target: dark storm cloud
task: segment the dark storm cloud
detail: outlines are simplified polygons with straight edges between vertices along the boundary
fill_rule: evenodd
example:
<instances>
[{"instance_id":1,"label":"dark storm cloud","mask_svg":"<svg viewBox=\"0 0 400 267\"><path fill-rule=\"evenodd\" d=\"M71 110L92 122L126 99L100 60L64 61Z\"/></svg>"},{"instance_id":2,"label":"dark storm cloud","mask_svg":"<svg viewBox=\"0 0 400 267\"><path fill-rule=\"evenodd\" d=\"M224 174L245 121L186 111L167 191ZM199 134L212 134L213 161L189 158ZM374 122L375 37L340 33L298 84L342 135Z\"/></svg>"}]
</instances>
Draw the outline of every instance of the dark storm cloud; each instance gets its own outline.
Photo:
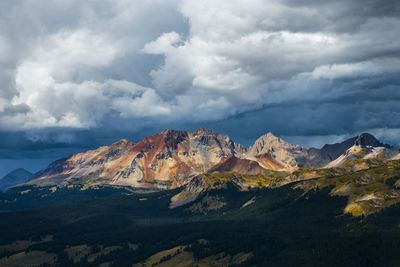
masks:
<instances>
[{"instance_id":1,"label":"dark storm cloud","mask_svg":"<svg viewBox=\"0 0 400 267\"><path fill-rule=\"evenodd\" d=\"M366 16L397 16L400 11L400 5L398 1L394 0L355 0L351 1L341 0L332 1L326 0L285 0L281 1L291 6L306 7L312 7L327 8L331 9L332 13L336 13L340 16L340 11L344 11L348 13L352 12L353 15Z\"/></svg>"},{"instance_id":2,"label":"dark storm cloud","mask_svg":"<svg viewBox=\"0 0 400 267\"><path fill-rule=\"evenodd\" d=\"M370 131L389 143L400 145L400 3L396 1L359 0L353 1L288 0L272 1L253 0L233 1L152 0L144 1L103 0L99 1L46 1L21 0L0 2L0 119L1 139L0 156L18 159L44 157L54 148L68 152L92 148L124 138L134 141L167 128L194 130L199 127L208 127L231 135L234 140L249 144L266 131L271 131L292 141L307 145L319 146L326 142L335 142L361 132Z\"/></svg>"}]
</instances>

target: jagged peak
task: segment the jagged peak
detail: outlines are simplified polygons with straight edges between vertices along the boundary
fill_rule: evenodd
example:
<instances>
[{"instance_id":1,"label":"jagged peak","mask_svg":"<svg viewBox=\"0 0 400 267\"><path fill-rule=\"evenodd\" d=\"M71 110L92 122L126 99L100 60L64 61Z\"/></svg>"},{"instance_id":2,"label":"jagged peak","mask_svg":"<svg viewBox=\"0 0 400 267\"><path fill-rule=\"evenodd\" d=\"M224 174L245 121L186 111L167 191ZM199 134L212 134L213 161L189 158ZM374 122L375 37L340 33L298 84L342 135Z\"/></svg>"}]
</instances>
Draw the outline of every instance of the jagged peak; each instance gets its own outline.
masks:
<instances>
[{"instance_id":1,"label":"jagged peak","mask_svg":"<svg viewBox=\"0 0 400 267\"><path fill-rule=\"evenodd\" d=\"M253 146L255 146L259 144L262 144L276 142L280 143L286 146L293 147L295 147L295 145L289 144L291 143L285 141L279 137L275 136L272 132L267 132L267 133L261 136L254 142Z\"/></svg>"},{"instance_id":2,"label":"jagged peak","mask_svg":"<svg viewBox=\"0 0 400 267\"><path fill-rule=\"evenodd\" d=\"M382 143L375 137L372 134L368 133L362 133L355 138L354 145L362 147L370 146L373 147L382 147L384 146L386 147L389 146Z\"/></svg>"},{"instance_id":3,"label":"jagged peak","mask_svg":"<svg viewBox=\"0 0 400 267\"><path fill-rule=\"evenodd\" d=\"M166 129L160 133L155 135L162 135L166 137L168 139L179 139L186 138L188 136L188 132L181 130Z\"/></svg>"},{"instance_id":4,"label":"jagged peak","mask_svg":"<svg viewBox=\"0 0 400 267\"><path fill-rule=\"evenodd\" d=\"M257 140L273 140L284 141L279 137L278 137L271 132L267 132L267 133L259 137Z\"/></svg>"},{"instance_id":5,"label":"jagged peak","mask_svg":"<svg viewBox=\"0 0 400 267\"><path fill-rule=\"evenodd\" d=\"M272 138L279 138L272 133L272 132L268 132L264 135Z\"/></svg>"},{"instance_id":6,"label":"jagged peak","mask_svg":"<svg viewBox=\"0 0 400 267\"><path fill-rule=\"evenodd\" d=\"M267 132L267 133L259 137L258 139L263 138L269 138L278 139L280 138L276 136L271 132Z\"/></svg>"},{"instance_id":7,"label":"jagged peak","mask_svg":"<svg viewBox=\"0 0 400 267\"><path fill-rule=\"evenodd\" d=\"M122 146L130 144L134 144L134 143L126 139L122 139L118 141L117 141L110 145L113 147L118 146Z\"/></svg>"},{"instance_id":8,"label":"jagged peak","mask_svg":"<svg viewBox=\"0 0 400 267\"><path fill-rule=\"evenodd\" d=\"M195 132L194 130L193 135L213 135L217 134L217 133L209 129L204 128L200 127L202 128L198 128Z\"/></svg>"}]
</instances>

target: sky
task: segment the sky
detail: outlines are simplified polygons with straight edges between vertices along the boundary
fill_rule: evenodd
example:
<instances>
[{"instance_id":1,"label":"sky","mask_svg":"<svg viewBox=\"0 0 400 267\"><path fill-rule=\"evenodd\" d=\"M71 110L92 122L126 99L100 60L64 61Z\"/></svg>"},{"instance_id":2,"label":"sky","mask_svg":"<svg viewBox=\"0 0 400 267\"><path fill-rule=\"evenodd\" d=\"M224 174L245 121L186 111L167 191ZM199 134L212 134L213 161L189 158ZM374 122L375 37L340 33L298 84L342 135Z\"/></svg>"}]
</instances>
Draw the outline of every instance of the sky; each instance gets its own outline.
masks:
<instances>
[{"instance_id":1,"label":"sky","mask_svg":"<svg viewBox=\"0 0 400 267\"><path fill-rule=\"evenodd\" d=\"M395 0L202 0L16 0L0 2L0 176L17 167L24 167L31 171L38 171L54 160L70 154L108 144L123 138L135 141L168 128L192 131L203 126L229 135L233 140L248 146L260 135L271 132L291 142L308 147L338 142L363 132L370 132L386 143L400 147L400 2Z\"/></svg>"}]
</instances>

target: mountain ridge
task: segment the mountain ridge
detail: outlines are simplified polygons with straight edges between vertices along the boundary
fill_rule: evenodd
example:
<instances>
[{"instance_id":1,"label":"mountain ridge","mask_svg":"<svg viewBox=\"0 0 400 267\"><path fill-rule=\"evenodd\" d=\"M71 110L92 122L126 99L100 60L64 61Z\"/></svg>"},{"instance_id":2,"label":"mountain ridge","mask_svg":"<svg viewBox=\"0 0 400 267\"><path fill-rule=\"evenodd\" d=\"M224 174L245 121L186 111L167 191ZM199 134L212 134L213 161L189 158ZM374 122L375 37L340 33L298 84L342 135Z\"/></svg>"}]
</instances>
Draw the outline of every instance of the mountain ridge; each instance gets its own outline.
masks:
<instances>
[{"instance_id":1,"label":"mountain ridge","mask_svg":"<svg viewBox=\"0 0 400 267\"><path fill-rule=\"evenodd\" d=\"M382 151L385 158L393 157L399 151L382 143L370 134L364 133L346 140L340 143L324 145L321 149L307 148L289 143L269 132L261 136L248 148L231 140L228 135L219 133L204 128L200 128L193 132L167 129L159 133L148 136L137 142L133 142L123 139L108 146L104 146L55 161L44 170L39 173L28 183L42 185L54 184L58 185L77 184L106 184L158 189L176 188L187 184L193 176L213 171L232 171L244 174L260 174L270 170L291 172L303 168L320 168L326 166L344 154L347 150L356 145L368 147L382 147L381 151L368 148L369 153L378 157ZM340 166L334 164L330 167Z\"/></svg>"}]
</instances>

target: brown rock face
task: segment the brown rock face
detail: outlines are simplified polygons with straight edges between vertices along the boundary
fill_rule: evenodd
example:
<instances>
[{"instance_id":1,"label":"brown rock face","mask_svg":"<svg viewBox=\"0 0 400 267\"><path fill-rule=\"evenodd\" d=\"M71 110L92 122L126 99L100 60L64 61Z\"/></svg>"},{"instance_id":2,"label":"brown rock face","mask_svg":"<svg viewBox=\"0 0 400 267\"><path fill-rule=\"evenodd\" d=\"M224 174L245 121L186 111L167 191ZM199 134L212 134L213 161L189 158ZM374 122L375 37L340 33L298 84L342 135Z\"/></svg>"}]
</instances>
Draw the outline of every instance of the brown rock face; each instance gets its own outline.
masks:
<instances>
[{"instance_id":1,"label":"brown rock face","mask_svg":"<svg viewBox=\"0 0 400 267\"><path fill-rule=\"evenodd\" d=\"M193 176L211 171L231 171L243 174L257 174L266 169L278 171L291 171L304 167L320 168L335 159L356 143L365 146L371 150L373 146L383 145L372 136L365 134L347 140L339 144L327 145L320 149L311 148L309 149L286 142L270 133L262 136L248 149L239 144L234 143L227 135L201 128L192 133L183 131L169 130L147 137L136 143L125 140L119 141L109 146L104 146L97 149L73 155L68 158L56 161L29 182L36 184L50 184L63 185L72 183L93 185L98 184L124 185L145 188L175 188L187 183ZM399 151L391 148L382 147L385 157L394 155ZM375 149L371 155L379 154L380 150Z\"/></svg>"},{"instance_id":2,"label":"brown rock face","mask_svg":"<svg viewBox=\"0 0 400 267\"><path fill-rule=\"evenodd\" d=\"M275 136L271 133L267 133L256 140L254 144L250 147L247 156L249 158L254 158L262 164L266 159L270 159L273 169L280 170L286 169L287 170L294 170L299 167L296 160L303 152L304 148L297 145L293 145Z\"/></svg>"},{"instance_id":3,"label":"brown rock face","mask_svg":"<svg viewBox=\"0 0 400 267\"><path fill-rule=\"evenodd\" d=\"M242 174L249 175L254 175L262 173L265 169L263 168L255 161L250 160L246 159L241 159L236 157L232 155L224 159L208 171L209 173L216 172L224 172L231 171Z\"/></svg>"},{"instance_id":4,"label":"brown rock face","mask_svg":"<svg viewBox=\"0 0 400 267\"><path fill-rule=\"evenodd\" d=\"M66 159L59 160L53 163L46 169L37 175L30 183L43 184L57 184L80 183L126 185L138 187L163 188L174 188L186 183L188 177L205 172L225 158L236 153L235 149L240 149L239 153L243 152L243 147L231 141L227 135L219 134L209 130L201 128L192 133L183 131L167 130L155 135L149 136L137 143L133 143L126 140L122 140L109 146L100 147L99 149L73 155Z\"/></svg>"},{"instance_id":5,"label":"brown rock face","mask_svg":"<svg viewBox=\"0 0 400 267\"><path fill-rule=\"evenodd\" d=\"M256 156L255 157L255 161L259 163L259 165L265 169L273 170L278 171L286 170L287 169L270 155L268 154L261 154Z\"/></svg>"}]
</instances>

